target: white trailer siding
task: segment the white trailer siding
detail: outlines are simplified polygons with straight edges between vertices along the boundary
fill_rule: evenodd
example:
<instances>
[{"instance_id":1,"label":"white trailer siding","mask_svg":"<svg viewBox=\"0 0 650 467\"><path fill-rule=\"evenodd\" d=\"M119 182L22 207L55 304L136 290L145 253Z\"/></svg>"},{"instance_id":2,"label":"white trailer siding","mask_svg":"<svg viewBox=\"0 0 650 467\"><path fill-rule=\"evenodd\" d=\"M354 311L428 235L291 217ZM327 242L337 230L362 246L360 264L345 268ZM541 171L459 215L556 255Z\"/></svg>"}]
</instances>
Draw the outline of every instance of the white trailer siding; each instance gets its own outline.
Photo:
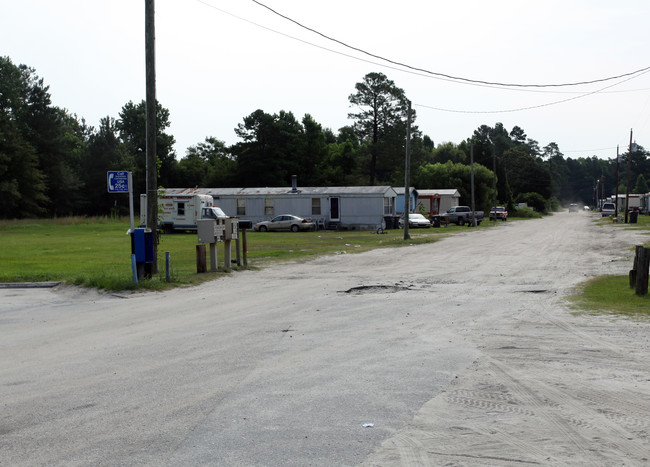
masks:
<instances>
[{"instance_id":1,"label":"white trailer siding","mask_svg":"<svg viewBox=\"0 0 650 467\"><path fill-rule=\"evenodd\" d=\"M250 220L254 223L270 219L277 215L292 214L302 217L312 218L316 222L320 221L326 223L332 221L339 222L343 228L362 228L373 229L383 221L385 216L395 216L395 192L390 186L370 187L302 187L298 189L286 188L228 188L166 189L166 193L191 192L211 195L214 200L214 205L219 207L228 215ZM245 200L239 202L243 212L237 213L238 200ZM336 211L338 205L338 216Z\"/></svg>"}]
</instances>

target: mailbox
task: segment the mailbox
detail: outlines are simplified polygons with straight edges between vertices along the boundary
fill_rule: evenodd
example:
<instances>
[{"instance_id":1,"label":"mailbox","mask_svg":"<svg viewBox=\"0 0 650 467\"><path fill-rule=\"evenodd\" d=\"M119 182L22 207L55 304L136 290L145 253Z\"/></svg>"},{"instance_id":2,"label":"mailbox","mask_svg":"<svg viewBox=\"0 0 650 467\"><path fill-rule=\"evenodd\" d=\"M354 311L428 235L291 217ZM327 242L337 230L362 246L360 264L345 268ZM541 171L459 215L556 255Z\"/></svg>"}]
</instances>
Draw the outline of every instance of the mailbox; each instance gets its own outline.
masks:
<instances>
[{"instance_id":1,"label":"mailbox","mask_svg":"<svg viewBox=\"0 0 650 467\"><path fill-rule=\"evenodd\" d=\"M254 228L253 227L253 224L251 220L239 220L238 225L239 230L250 229Z\"/></svg>"},{"instance_id":2,"label":"mailbox","mask_svg":"<svg viewBox=\"0 0 650 467\"><path fill-rule=\"evenodd\" d=\"M233 217L223 219L225 222L225 237L224 235L225 240L229 240L238 239L238 229L239 221L237 217Z\"/></svg>"},{"instance_id":3,"label":"mailbox","mask_svg":"<svg viewBox=\"0 0 650 467\"><path fill-rule=\"evenodd\" d=\"M205 220L198 220L197 223L198 243L210 243L208 244L224 241L225 226L222 219L207 219Z\"/></svg>"}]
</instances>

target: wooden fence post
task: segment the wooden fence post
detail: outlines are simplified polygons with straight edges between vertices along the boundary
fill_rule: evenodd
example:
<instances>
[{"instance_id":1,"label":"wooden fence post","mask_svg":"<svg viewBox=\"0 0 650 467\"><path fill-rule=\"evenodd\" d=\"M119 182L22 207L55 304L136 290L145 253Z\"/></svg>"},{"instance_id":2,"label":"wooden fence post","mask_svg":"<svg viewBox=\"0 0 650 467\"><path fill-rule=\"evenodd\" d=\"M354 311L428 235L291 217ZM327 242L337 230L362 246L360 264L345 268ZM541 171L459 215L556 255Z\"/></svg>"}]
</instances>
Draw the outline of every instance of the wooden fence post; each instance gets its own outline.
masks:
<instances>
[{"instance_id":1,"label":"wooden fence post","mask_svg":"<svg viewBox=\"0 0 650 467\"><path fill-rule=\"evenodd\" d=\"M637 246L636 276L635 291L637 295L646 295L648 292L648 281L650 261L650 249Z\"/></svg>"},{"instance_id":2,"label":"wooden fence post","mask_svg":"<svg viewBox=\"0 0 650 467\"><path fill-rule=\"evenodd\" d=\"M644 247L641 245L637 245L635 248L635 255L632 268L629 272L629 287L631 288L635 288L636 286L636 278L638 265L639 251Z\"/></svg>"},{"instance_id":3,"label":"wooden fence post","mask_svg":"<svg viewBox=\"0 0 650 467\"><path fill-rule=\"evenodd\" d=\"M196 249L197 273L203 273L207 272L206 255L206 248L205 244L196 244Z\"/></svg>"}]
</instances>

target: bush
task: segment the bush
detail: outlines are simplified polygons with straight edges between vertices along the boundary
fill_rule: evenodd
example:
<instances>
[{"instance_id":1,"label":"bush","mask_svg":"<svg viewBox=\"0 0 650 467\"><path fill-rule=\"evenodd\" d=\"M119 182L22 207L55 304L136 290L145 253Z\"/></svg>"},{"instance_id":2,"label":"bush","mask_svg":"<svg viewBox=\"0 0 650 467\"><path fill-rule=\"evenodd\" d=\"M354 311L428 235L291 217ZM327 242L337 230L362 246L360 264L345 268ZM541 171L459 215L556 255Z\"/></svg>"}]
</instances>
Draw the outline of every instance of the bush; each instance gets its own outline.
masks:
<instances>
[{"instance_id":1,"label":"bush","mask_svg":"<svg viewBox=\"0 0 650 467\"><path fill-rule=\"evenodd\" d=\"M514 210L513 216L515 217L526 218L540 218L543 216L542 215L531 208L527 207L523 207L525 208L519 208Z\"/></svg>"},{"instance_id":2,"label":"bush","mask_svg":"<svg viewBox=\"0 0 650 467\"><path fill-rule=\"evenodd\" d=\"M559 200L555 197L554 196L547 200L545 204L545 208L546 212L558 212L562 211L562 205Z\"/></svg>"},{"instance_id":3,"label":"bush","mask_svg":"<svg viewBox=\"0 0 650 467\"><path fill-rule=\"evenodd\" d=\"M535 210L542 213L546 213L546 201L544 197L538 193L532 192L528 193L518 194L516 201L520 203L524 202Z\"/></svg>"}]
</instances>

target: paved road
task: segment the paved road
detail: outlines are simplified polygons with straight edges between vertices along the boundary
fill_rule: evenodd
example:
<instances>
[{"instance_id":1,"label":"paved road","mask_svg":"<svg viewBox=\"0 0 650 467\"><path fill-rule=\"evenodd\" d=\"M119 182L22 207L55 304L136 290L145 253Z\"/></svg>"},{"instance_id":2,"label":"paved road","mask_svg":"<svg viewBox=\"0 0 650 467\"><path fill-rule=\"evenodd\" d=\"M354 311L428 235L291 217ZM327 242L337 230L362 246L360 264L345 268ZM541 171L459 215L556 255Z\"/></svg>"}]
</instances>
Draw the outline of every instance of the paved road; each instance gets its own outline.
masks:
<instances>
[{"instance_id":1,"label":"paved road","mask_svg":"<svg viewBox=\"0 0 650 467\"><path fill-rule=\"evenodd\" d=\"M0 290L0 465L502 465L506 464L645 465L650 438L650 403L648 322L571 315L563 299L575 283L598 273L625 273L631 264L630 252L623 249L640 241L633 232L594 225L591 215L562 213L542 220L502 224L496 229L468 232L431 245L331 256L304 263L238 273L196 288L151 294L111 295L69 288Z\"/></svg>"}]
</instances>

